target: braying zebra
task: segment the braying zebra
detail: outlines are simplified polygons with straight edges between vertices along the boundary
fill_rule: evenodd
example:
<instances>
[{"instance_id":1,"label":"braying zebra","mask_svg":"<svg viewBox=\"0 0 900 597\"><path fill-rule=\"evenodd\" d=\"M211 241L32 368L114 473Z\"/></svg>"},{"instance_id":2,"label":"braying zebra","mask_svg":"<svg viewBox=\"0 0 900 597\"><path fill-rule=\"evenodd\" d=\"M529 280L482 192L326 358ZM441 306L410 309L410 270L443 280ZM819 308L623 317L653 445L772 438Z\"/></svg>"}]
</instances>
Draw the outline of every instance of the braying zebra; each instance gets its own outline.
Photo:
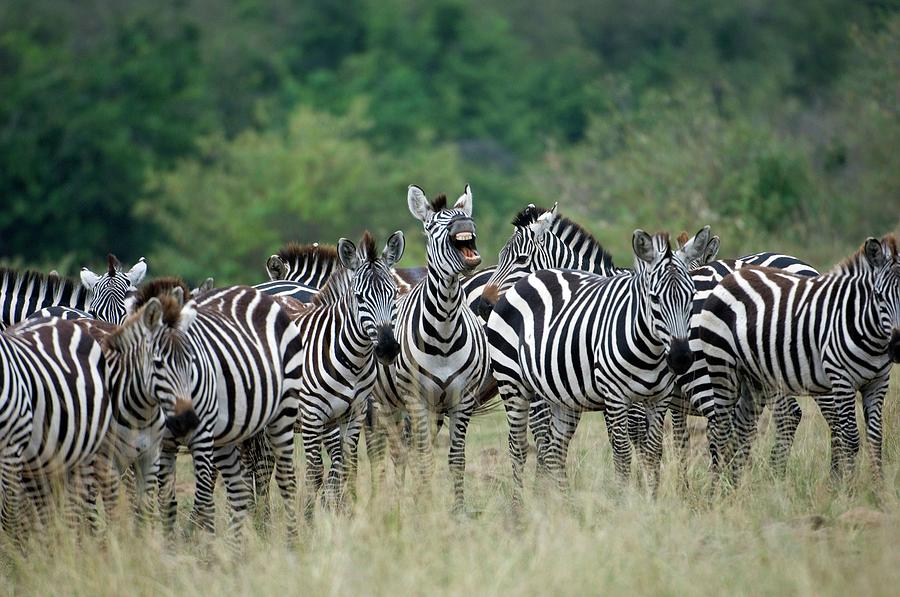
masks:
<instances>
[{"instance_id":1,"label":"braying zebra","mask_svg":"<svg viewBox=\"0 0 900 597\"><path fill-rule=\"evenodd\" d=\"M379 379L375 395L382 423L388 421L392 413L405 411L410 415L419 482L430 482L433 467L431 429L433 416L448 416L450 436L449 463L453 488L454 510L461 511L464 505L465 440L469 420L478 405L477 393L489 377L487 346L482 324L473 311L465 305L460 274L476 268L482 260L476 248L475 224L472 218L473 198L469 185L451 208L442 194L430 202L419 187L410 185L407 198L410 211L423 225L426 233L427 277L400 299L396 326L400 352L392 367L379 367ZM395 439L403 435L396 430L388 435Z\"/></svg>"},{"instance_id":2,"label":"braying zebra","mask_svg":"<svg viewBox=\"0 0 900 597\"><path fill-rule=\"evenodd\" d=\"M767 268L743 268L723 280L708 297L699 319L700 336L715 397L716 423L712 430L715 444L721 446L723 461L734 455L732 471L737 472L743 464L761 405L770 399L787 394L813 394L832 433L833 473L839 476L841 469L855 461L859 440L855 417L855 392L861 392L871 459L877 478L882 478L881 446L882 442L881 414L892 362L900 362L900 262L896 239L889 235L880 240L869 237L858 252L819 277L807 278ZM732 444L729 413L735 409L734 448ZM737 393L740 383L751 390Z\"/></svg>"},{"instance_id":3,"label":"braying zebra","mask_svg":"<svg viewBox=\"0 0 900 597\"><path fill-rule=\"evenodd\" d=\"M487 332L494 375L506 409L510 431L509 440L516 499L521 499L522 472L526 455L525 437L529 407L534 395L543 398L550 411L549 435L545 448L545 462L562 490L567 490L565 463L569 443L583 411L603 411L607 422L617 473L621 480L629 476L630 460L626 417L629 405L634 402L650 403L645 460L655 486L660 455L662 422L676 374L685 372L693 359L687 342L693 284L687 270L687 263L700 257L708 242L709 228L702 229L685 249L672 252L667 234L650 235L638 229L633 236L635 272L609 277L573 270L541 270L522 279L502 296L488 319Z\"/></svg>"},{"instance_id":4,"label":"braying zebra","mask_svg":"<svg viewBox=\"0 0 900 597\"><path fill-rule=\"evenodd\" d=\"M97 528L96 495L93 471L94 459L107 432L112 409L104 385L105 361L100 345L86 332L72 322L54 318L27 321L0 333L0 353L2 357L2 419L5 500L3 517L11 531L22 531L21 518L13 512L19 504L22 489L36 508L41 522L46 523L51 490L56 480L75 489L84 506L84 513L92 528Z\"/></svg>"}]
</instances>

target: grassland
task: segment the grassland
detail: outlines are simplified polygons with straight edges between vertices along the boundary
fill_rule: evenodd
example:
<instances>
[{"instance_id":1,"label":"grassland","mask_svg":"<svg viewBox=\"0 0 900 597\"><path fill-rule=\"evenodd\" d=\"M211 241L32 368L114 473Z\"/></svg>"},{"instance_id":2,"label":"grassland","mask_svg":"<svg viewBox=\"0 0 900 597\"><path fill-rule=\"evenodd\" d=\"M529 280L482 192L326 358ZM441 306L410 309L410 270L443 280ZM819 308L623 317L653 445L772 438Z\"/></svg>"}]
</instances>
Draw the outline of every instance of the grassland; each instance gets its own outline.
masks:
<instances>
[{"instance_id":1,"label":"grassland","mask_svg":"<svg viewBox=\"0 0 900 597\"><path fill-rule=\"evenodd\" d=\"M500 412L477 420L471 425L467 484L470 515L464 521L451 517L443 440L432 498L386 490L371 498L367 462L363 458L359 499L349 514L318 513L314 523L303 528L298 546L286 548L280 499L273 498L273 523L269 532L249 531L243 556L233 558L223 540L194 535L167 542L159 533L116 526L97 539L79 537L57 524L23 556L5 544L0 550L0 594L152 595L199 594L506 594L823 595L896 595L900 589L900 440L900 375L895 374L885 409L885 489L873 492L865 455L857 478L837 492L828 483L827 429L812 402L804 400L804 416L785 479L774 478L765 460L772 433L763 433L744 483L725 496L712 491L705 468L700 433L694 439L695 461L689 470L690 489L681 489L671 449L667 450L660 495L652 499L635 484L622 489L615 483L609 447L601 416L585 416L570 452L569 467L574 483L572 506L552 496L530 494L520 524L514 521L508 507L509 465L505 450L505 420ZM180 528L185 527L191 489L189 459L180 461ZM219 526L224 528L224 507L219 507Z\"/></svg>"}]
</instances>

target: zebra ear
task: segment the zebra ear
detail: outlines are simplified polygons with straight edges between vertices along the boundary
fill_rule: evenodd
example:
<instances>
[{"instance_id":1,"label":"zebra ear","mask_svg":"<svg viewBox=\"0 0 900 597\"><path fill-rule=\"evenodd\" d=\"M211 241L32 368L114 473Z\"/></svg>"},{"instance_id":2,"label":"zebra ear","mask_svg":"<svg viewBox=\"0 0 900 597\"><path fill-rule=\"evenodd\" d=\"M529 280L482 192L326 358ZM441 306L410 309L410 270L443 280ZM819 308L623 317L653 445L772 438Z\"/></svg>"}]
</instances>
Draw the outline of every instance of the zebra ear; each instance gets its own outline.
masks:
<instances>
[{"instance_id":1,"label":"zebra ear","mask_svg":"<svg viewBox=\"0 0 900 597\"><path fill-rule=\"evenodd\" d=\"M273 281L277 280L286 279L288 274L288 268L285 262L277 255L272 254L266 262L266 267L269 279Z\"/></svg>"},{"instance_id":2,"label":"zebra ear","mask_svg":"<svg viewBox=\"0 0 900 597\"><path fill-rule=\"evenodd\" d=\"M209 277L195 289L191 292L191 296L194 297L211 290L214 288L214 279L211 277Z\"/></svg>"},{"instance_id":3,"label":"zebra ear","mask_svg":"<svg viewBox=\"0 0 900 597\"><path fill-rule=\"evenodd\" d=\"M153 297L145 304L141 313L141 321L146 328L151 330L155 328L160 324L162 317L162 307L160 302L157 297Z\"/></svg>"},{"instance_id":4,"label":"zebra ear","mask_svg":"<svg viewBox=\"0 0 900 597\"><path fill-rule=\"evenodd\" d=\"M467 216L471 217L473 210L473 199L470 185L467 184L463 193L454 205L454 209L459 209L465 212Z\"/></svg>"},{"instance_id":5,"label":"zebra ear","mask_svg":"<svg viewBox=\"0 0 900 597\"><path fill-rule=\"evenodd\" d=\"M182 307L179 319L178 327L182 332L187 333L197 316L196 302L192 300L187 303Z\"/></svg>"},{"instance_id":6,"label":"zebra ear","mask_svg":"<svg viewBox=\"0 0 900 597\"><path fill-rule=\"evenodd\" d=\"M183 306L185 302L184 290L180 287L176 287L171 289L171 296L178 302L179 306Z\"/></svg>"},{"instance_id":7,"label":"zebra ear","mask_svg":"<svg viewBox=\"0 0 900 597\"><path fill-rule=\"evenodd\" d=\"M655 256L655 252L652 236L640 229L636 229L633 234L633 250L636 257L648 263L652 263Z\"/></svg>"},{"instance_id":8,"label":"zebra ear","mask_svg":"<svg viewBox=\"0 0 900 597\"><path fill-rule=\"evenodd\" d=\"M91 290L95 287L100 278L97 274L93 272L86 267L82 267L80 274L80 277L82 284L86 289Z\"/></svg>"},{"instance_id":9,"label":"zebra ear","mask_svg":"<svg viewBox=\"0 0 900 597\"><path fill-rule=\"evenodd\" d=\"M707 225L699 231L682 246L678 251L682 252L685 259L688 263L699 260L703 255L709 242L710 234L710 227Z\"/></svg>"},{"instance_id":10,"label":"zebra ear","mask_svg":"<svg viewBox=\"0 0 900 597\"><path fill-rule=\"evenodd\" d=\"M147 270L147 264L144 257L141 257L135 265L131 268L127 274L127 276L132 286L137 286L145 277Z\"/></svg>"},{"instance_id":11,"label":"zebra ear","mask_svg":"<svg viewBox=\"0 0 900 597\"><path fill-rule=\"evenodd\" d=\"M867 260L873 267L877 268L883 266L886 261L885 253L881 241L873 237L870 237L866 239L864 246L864 253Z\"/></svg>"},{"instance_id":12,"label":"zebra ear","mask_svg":"<svg viewBox=\"0 0 900 597\"><path fill-rule=\"evenodd\" d=\"M714 260L717 256L719 250L720 238L717 236L713 236L707 245L702 258L701 263L704 264L708 263Z\"/></svg>"},{"instance_id":13,"label":"zebra ear","mask_svg":"<svg viewBox=\"0 0 900 597\"><path fill-rule=\"evenodd\" d=\"M338 241L337 250L340 262L343 266L352 271L356 270L359 265L359 261L354 243L346 238L342 238Z\"/></svg>"},{"instance_id":14,"label":"zebra ear","mask_svg":"<svg viewBox=\"0 0 900 597\"><path fill-rule=\"evenodd\" d=\"M543 242L544 235L548 232L555 221L557 216L557 211L558 201L550 210L540 215L535 222L529 225L529 227L533 233L536 241Z\"/></svg>"},{"instance_id":15,"label":"zebra ear","mask_svg":"<svg viewBox=\"0 0 900 597\"><path fill-rule=\"evenodd\" d=\"M432 207L421 188L415 185L410 185L408 189L408 206L410 211L415 218L424 223L428 221L434 213Z\"/></svg>"},{"instance_id":16,"label":"zebra ear","mask_svg":"<svg viewBox=\"0 0 900 597\"><path fill-rule=\"evenodd\" d=\"M382 257L389 268L392 268L401 259L405 249L405 238L402 231L395 231L388 239L382 253Z\"/></svg>"}]
</instances>

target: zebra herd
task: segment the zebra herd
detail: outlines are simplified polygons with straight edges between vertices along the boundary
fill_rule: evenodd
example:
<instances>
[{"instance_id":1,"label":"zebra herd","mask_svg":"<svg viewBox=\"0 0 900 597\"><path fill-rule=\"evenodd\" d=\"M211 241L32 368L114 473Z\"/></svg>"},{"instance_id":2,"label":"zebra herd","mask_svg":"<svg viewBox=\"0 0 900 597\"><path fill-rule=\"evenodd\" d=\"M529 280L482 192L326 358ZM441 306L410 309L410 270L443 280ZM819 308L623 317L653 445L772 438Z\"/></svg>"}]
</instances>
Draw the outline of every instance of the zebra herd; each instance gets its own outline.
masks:
<instances>
[{"instance_id":1,"label":"zebra herd","mask_svg":"<svg viewBox=\"0 0 900 597\"><path fill-rule=\"evenodd\" d=\"M882 408L892 364L900 361L900 257L894 236L867 239L860 250L824 274L791 256L765 252L730 260L718 260L719 240L706 226L692 237L633 232L633 268L617 267L599 241L556 210L528 206L513 218L513 233L500 252L498 266L481 269L470 187L452 204L443 194L430 201L420 187L410 186L408 209L425 229L427 267L396 268L406 248L403 232L392 233L380 253L368 231L358 244L341 238L336 246L291 244L265 262L269 282L215 289L211 278L192 291L177 277L144 281L148 265L143 258L128 270L111 254L102 276L83 268L80 283L51 274L0 270L0 444L3 527L19 541L33 526L46 524L55 487L62 486L73 520L99 526L98 499L111 517L123 483L139 517L158 509L164 528L171 532L176 522L175 461L182 446L193 459L195 484L191 523L214 531L214 489L221 474L234 537L255 505L265 505L271 474L285 503L287 534L296 535L295 433L301 434L305 458L304 514L312 517L319 497L334 507L355 495L359 436L364 432L376 488L383 488L385 448L389 447L398 490L410 455L417 495L430 490L434 436L447 422L453 511L465 511L466 434L472 417L501 402L507 414L514 504L521 503L529 426L537 448L538 470L567 492L566 451L584 412L600 411L606 420L617 478L629 478L633 451L657 487L665 416L670 411L682 462L686 462L688 415L707 419L710 467L736 477L745 463L761 409L771 407L777 428L772 464L782 472L801 415L796 395L813 395L831 431L831 473L837 479L854 464L860 441L855 418L855 392L860 391L874 470L881 477ZM323 448L331 463L326 478Z\"/></svg>"}]
</instances>

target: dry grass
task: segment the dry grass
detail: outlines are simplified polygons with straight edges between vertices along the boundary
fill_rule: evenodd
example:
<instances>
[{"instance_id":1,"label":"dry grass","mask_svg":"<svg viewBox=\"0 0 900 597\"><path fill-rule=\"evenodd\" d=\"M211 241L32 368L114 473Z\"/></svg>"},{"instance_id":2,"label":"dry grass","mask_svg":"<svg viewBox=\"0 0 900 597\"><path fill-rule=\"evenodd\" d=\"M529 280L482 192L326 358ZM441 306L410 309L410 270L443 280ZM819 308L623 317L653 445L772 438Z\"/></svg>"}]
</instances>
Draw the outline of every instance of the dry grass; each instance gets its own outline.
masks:
<instances>
[{"instance_id":1,"label":"dry grass","mask_svg":"<svg viewBox=\"0 0 900 597\"><path fill-rule=\"evenodd\" d=\"M696 444L697 461L690 471L691 490L680 490L674 461L667 457L660 496L651 500L638 487L616 488L605 431L600 416L585 416L568 459L574 482L574 509L555 498L531 494L521 524L515 524L508 509L508 461L505 450L505 419L499 414L476 420L470 430L468 501L472 515L462 522L450 516L445 462L440 457L433 499L406 494L398 498L385 491L372 501L364 459L360 499L349 516L320 512L313 525L303 528L299 545L289 550L280 529L281 505L276 496L271 533L250 532L243 557L233 559L221 539L181 538L169 544L156 533L137 533L118 527L99 540L78 538L66 530L53 529L25 557L5 546L0 554L0 594L272 594L279 592L314 594L610 594L895 594L900 583L900 502L900 441L900 378L897 374L886 405L885 490L877 494L871 490L866 463L848 489L834 492L828 485L827 437L821 417L809 401L804 401L805 415L785 480L772 477L764 459L771 437L764 434L744 483L728 495L714 495L702 464L702 446ZM180 524L184 527L190 486L184 483ZM189 475L189 461L181 462L182 480Z\"/></svg>"}]
</instances>

